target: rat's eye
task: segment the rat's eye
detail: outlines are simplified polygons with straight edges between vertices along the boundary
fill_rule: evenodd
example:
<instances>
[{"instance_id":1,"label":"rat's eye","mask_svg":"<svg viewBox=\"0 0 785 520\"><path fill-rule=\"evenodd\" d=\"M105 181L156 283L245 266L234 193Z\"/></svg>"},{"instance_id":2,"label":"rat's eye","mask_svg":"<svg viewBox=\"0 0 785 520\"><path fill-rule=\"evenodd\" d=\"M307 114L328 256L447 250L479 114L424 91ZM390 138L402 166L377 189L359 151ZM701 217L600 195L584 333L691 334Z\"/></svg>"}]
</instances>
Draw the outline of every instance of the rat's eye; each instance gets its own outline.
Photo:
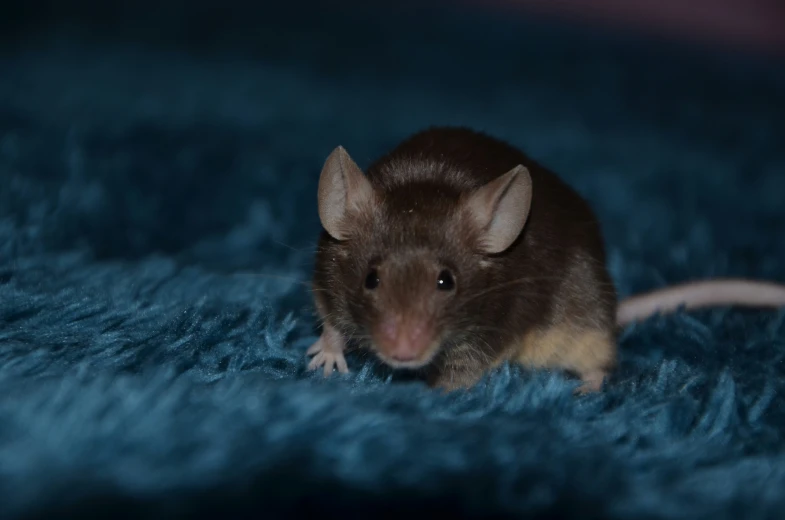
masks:
<instances>
[{"instance_id":1,"label":"rat's eye","mask_svg":"<svg viewBox=\"0 0 785 520\"><path fill-rule=\"evenodd\" d=\"M450 291L454 289L455 285L454 279L452 273L448 270L442 270L439 274L437 284L438 289L445 291Z\"/></svg>"},{"instance_id":2,"label":"rat's eye","mask_svg":"<svg viewBox=\"0 0 785 520\"><path fill-rule=\"evenodd\" d=\"M378 271L375 269L370 269L365 279L364 285L366 289L372 290L378 287L380 281L378 275Z\"/></svg>"}]
</instances>

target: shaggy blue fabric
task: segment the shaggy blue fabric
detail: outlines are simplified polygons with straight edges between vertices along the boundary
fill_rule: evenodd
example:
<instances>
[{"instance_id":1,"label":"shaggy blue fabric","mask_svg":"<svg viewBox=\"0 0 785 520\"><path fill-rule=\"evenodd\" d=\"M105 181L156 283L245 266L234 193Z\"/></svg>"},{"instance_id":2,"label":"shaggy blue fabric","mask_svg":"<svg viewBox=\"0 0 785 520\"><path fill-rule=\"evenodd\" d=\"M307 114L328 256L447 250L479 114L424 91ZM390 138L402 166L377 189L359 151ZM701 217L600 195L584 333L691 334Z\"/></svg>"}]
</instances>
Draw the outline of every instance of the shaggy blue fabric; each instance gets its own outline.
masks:
<instances>
[{"instance_id":1,"label":"shaggy blue fabric","mask_svg":"<svg viewBox=\"0 0 785 520\"><path fill-rule=\"evenodd\" d=\"M307 283L319 225L314 197L319 170L330 149L342 143L363 166L408 134L431 124L464 124L507 138L559 172L593 203L606 229L610 268L623 296L679 281L736 274L785 281L785 67L591 35L583 31L467 14L423 13L417 17L327 9L311 17L302 5L254 11L226 1L211 7L195 2L186 16L174 3L91 11L82 4L56 4L56 19L18 9L5 20L0 61L0 517L46 517L278 517L295 513L342 517L384 513L533 518L778 518L785 509L785 313L720 309L655 318L625 331L620 340L622 366L604 393L575 399L567 377L503 366L470 391L440 396L417 382L392 380L370 357L350 357L351 375L327 379L306 371L305 349L317 338Z\"/></svg>"}]
</instances>

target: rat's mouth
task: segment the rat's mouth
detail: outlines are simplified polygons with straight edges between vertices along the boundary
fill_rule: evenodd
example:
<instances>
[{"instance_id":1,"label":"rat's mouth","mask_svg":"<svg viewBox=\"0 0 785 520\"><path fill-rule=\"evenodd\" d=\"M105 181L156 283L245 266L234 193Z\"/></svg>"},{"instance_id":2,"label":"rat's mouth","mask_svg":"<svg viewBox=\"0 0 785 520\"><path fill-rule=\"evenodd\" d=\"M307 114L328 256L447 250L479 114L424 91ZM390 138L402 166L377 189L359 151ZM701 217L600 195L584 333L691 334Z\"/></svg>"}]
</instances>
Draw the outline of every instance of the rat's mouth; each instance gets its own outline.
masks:
<instances>
[{"instance_id":1,"label":"rat's mouth","mask_svg":"<svg viewBox=\"0 0 785 520\"><path fill-rule=\"evenodd\" d=\"M422 368L430 364L436 356L440 346L440 342L434 341L430 346L421 352L416 354L411 353L389 352L375 346L374 351L380 360L392 368L397 369L407 369L414 370Z\"/></svg>"}]
</instances>

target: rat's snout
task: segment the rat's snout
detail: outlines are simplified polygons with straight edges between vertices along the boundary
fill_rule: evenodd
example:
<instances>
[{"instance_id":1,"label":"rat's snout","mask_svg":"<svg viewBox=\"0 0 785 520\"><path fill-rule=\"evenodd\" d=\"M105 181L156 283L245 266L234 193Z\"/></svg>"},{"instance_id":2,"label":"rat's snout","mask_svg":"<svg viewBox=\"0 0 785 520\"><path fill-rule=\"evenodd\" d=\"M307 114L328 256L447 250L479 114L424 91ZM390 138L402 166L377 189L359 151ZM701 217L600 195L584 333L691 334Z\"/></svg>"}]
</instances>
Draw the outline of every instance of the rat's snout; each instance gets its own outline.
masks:
<instances>
[{"instance_id":1,"label":"rat's snout","mask_svg":"<svg viewBox=\"0 0 785 520\"><path fill-rule=\"evenodd\" d=\"M405 317L397 315L391 315L382 320L378 327L376 337L377 348L382 357L391 364L399 366L414 366L426 363L430 348L434 341L433 327L425 317Z\"/></svg>"}]
</instances>

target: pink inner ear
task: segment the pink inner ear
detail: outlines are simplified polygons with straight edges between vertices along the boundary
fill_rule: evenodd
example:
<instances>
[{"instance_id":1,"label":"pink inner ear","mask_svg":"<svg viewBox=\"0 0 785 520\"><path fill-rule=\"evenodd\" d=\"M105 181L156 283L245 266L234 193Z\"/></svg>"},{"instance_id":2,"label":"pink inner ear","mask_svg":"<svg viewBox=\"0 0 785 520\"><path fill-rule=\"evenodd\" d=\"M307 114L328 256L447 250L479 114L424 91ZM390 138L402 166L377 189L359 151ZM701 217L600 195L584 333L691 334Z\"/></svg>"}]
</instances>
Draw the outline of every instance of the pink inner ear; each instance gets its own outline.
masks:
<instances>
[{"instance_id":1,"label":"pink inner ear","mask_svg":"<svg viewBox=\"0 0 785 520\"><path fill-rule=\"evenodd\" d=\"M339 240L347 238L345 230L347 213L351 210L361 208L364 204L368 203L373 195L372 187L362 171L352 159L343 147L337 146L326 160L321 173L318 192L319 215L323 226L330 235Z\"/></svg>"},{"instance_id":2,"label":"pink inner ear","mask_svg":"<svg viewBox=\"0 0 785 520\"><path fill-rule=\"evenodd\" d=\"M520 164L511 170L478 189L469 200L468 207L476 222L482 230L480 248L483 252L491 254L501 252L508 248L521 232L528 218L531 204L532 190L532 181L528 170Z\"/></svg>"}]
</instances>

